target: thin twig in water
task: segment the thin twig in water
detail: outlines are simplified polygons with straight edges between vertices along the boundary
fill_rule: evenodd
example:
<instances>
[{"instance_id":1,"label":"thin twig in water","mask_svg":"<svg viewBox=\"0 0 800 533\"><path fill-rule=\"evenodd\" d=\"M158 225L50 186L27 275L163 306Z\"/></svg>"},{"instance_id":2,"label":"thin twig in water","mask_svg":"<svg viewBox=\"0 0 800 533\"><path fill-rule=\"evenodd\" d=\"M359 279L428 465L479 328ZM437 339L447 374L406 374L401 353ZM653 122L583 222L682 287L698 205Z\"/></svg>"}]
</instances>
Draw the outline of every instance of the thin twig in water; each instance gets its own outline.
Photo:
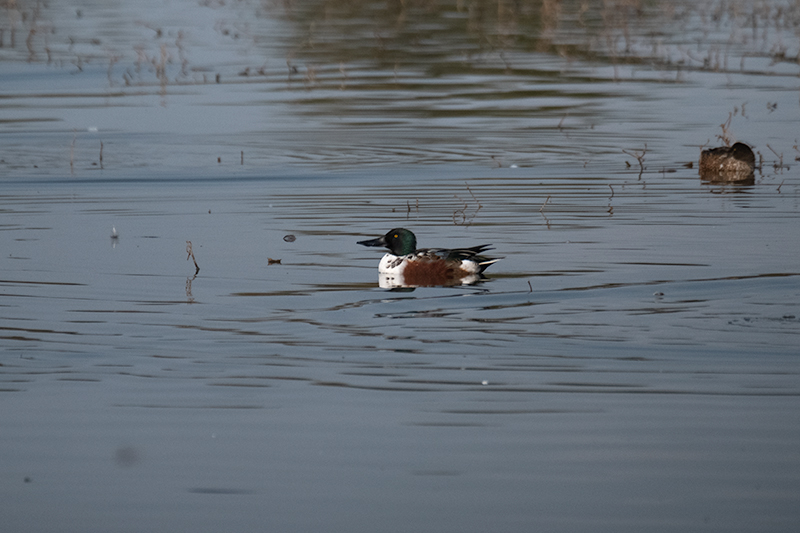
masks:
<instances>
[{"instance_id":1,"label":"thin twig in water","mask_svg":"<svg viewBox=\"0 0 800 533\"><path fill-rule=\"evenodd\" d=\"M70 172L72 176L74 173L74 152L77 135L77 131L73 130L74 132L73 139L71 144L70 153Z\"/></svg>"},{"instance_id":2,"label":"thin twig in water","mask_svg":"<svg viewBox=\"0 0 800 533\"><path fill-rule=\"evenodd\" d=\"M722 134L716 136L727 146L731 145L732 138L729 130L733 116L733 112L729 112L729 116L725 123L721 124Z\"/></svg>"},{"instance_id":3,"label":"thin twig in water","mask_svg":"<svg viewBox=\"0 0 800 533\"><path fill-rule=\"evenodd\" d=\"M532 286L530 280L527 281L527 282L529 286L529 292L532 293Z\"/></svg>"},{"instance_id":4,"label":"thin twig in water","mask_svg":"<svg viewBox=\"0 0 800 533\"><path fill-rule=\"evenodd\" d=\"M410 213L412 212L412 207L410 201L411 200L407 200L407 220L411 219L410 218ZM418 214L419 211L419 198L415 199L415 206L413 209L415 209Z\"/></svg>"},{"instance_id":5,"label":"thin twig in water","mask_svg":"<svg viewBox=\"0 0 800 533\"><path fill-rule=\"evenodd\" d=\"M460 215L461 219L460 224L466 225L466 212L468 205L460 198L456 195L454 195L457 199L464 203L464 207L462 209L458 209L454 211L453 216L454 225L459 225L459 222L456 216Z\"/></svg>"},{"instance_id":6,"label":"thin twig in water","mask_svg":"<svg viewBox=\"0 0 800 533\"><path fill-rule=\"evenodd\" d=\"M457 195L453 195L464 204L463 208L455 210L453 214L453 220L455 225L470 225L474 219L482 208L482 205L468 185L464 183L468 191L477 204L475 211L470 217L465 214L469 207L468 203L462 199ZM460 223L458 219L459 214L461 218Z\"/></svg>"},{"instance_id":7,"label":"thin twig in water","mask_svg":"<svg viewBox=\"0 0 800 533\"><path fill-rule=\"evenodd\" d=\"M542 215L545 220L546 225L549 230L551 228L549 220L544 213L544 209L546 205L547 205L551 198L551 197L552 196L548 195L539 210L540 214Z\"/></svg>"},{"instance_id":8,"label":"thin twig in water","mask_svg":"<svg viewBox=\"0 0 800 533\"><path fill-rule=\"evenodd\" d=\"M777 156L779 160L774 166L775 170L779 170L780 169L782 173L783 165L783 154L779 154L768 144L765 145Z\"/></svg>"},{"instance_id":9,"label":"thin twig in water","mask_svg":"<svg viewBox=\"0 0 800 533\"><path fill-rule=\"evenodd\" d=\"M185 288L188 303L194 303L194 298L192 294L192 282L195 278L189 278L187 277ZM196 277L196 273L195 276Z\"/></svg>"},{"instance_id":10,"label":"thin twig in water","mask_svg":"<svg viewBox=\"0 0 800 533\"><path fill-rule=\"evenodd\" d=\"M551 229L551 224L549 220L544 213L545 212L540 212L540 213L543 217L545 219L545 223L547 227L548 230Z\"/></svg>"},{"instance_id":11,"label":"thin twig in water","mask_svg":"<svg viewBox=\"0 0 800 533\"><path fill-rule=\"evenodd\" d=\"M100 168L103 169L103 150L104 146L102 141L100 141L100 149L99 158Z\"/></svg>"},{"instance_id":12,"label":"thin twig in water","mask_svg":"<svg viewBox=\"0 0 800 533\"><path fill-rule=\"evenodd\" d=\"M539 212L542 212L550 200L551 196L549 194L548 196L542 205L539 210Z\"/></svg>"},{"instance_id":13,"label":"thin twig in water","mask_svg":"<svg viewBox=\"0 0 800 533\"><path fill-rule=\"evenodd\" d=\"M477 203L478 207L476 211L481 209L482 207L481 203L479 201L475 195L471 190L469 186L465 183L465 186L472 197L475 201Z\"/></svg>"},{"instance_id":14,"label":"thin twig in water","mask_svg":"<svg viewBox=\"0 0 800 533\"><path fill-rule=\"evenodd\" d=\"M643 172L645 168L643 163L645 158L645 156L647 149L647 145L645 142L643 150L639 153L638 151L628 151L624 149L622 151L626 154L637 159L640 167L640 171L637 179L641 179Z\"/></svg>"},{"instance_id":15,"label":"thin twig in water","mask_svg":"<svg viewBox=\"0 0 800 533\"><path fill-rule=\"evenodd\" d=\"M192 259L196 268L195 276L199 273L200 269L193 253L191 241L186 241L187 246L186 249L188 255L187 256L187 261L190 257Z\"/></svg>"}]
</instances>

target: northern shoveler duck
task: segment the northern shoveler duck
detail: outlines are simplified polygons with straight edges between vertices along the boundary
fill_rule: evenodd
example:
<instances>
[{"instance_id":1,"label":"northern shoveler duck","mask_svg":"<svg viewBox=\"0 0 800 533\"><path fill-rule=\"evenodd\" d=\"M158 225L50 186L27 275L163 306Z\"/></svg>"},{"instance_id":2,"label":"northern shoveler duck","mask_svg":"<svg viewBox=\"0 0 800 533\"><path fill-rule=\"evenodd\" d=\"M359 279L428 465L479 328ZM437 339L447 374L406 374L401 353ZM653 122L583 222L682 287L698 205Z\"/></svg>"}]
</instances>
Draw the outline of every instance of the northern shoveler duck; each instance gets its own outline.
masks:
<instances>
[{"instance_id":1,"label":"northern shoveler duck","mask_svg":"<svg viewBox=\"0 0 800 533\"><path fill-rule=\"evenodd\" d=\"M702 178L711 181L743 181L753 178L756 163L754 154L749 145L738 142L729 147L720 147L702 151L700 159L699 171Z\"/></svg>"},{"instance_id":2,"label":"northern shoveler duck","mask_svg":"<svg viewBox=\"0 0 800 533\"><path fill-rule=\"evenodd\" d=\"M483 278L482 272L500 258L487 258L481 254L490 249L490 244L460 249L416 249L416 235L404 228L395 228L379 238L357 242L364 246L389 248L389 252L384 255L379 264L380 283L381 287L449 286L473 284Z\"/></svg>"}]
</instances>

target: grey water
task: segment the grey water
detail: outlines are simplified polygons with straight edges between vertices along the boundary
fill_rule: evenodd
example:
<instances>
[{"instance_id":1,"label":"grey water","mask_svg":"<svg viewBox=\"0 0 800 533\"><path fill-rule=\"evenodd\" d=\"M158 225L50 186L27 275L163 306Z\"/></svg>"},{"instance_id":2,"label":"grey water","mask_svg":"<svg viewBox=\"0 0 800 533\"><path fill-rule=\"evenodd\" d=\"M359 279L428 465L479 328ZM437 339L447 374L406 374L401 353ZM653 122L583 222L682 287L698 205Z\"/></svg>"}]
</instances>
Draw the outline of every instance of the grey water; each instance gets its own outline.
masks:
<instances>
[{"instance_id":1,"label":"grey water","mask_svg":"<svg viewBox=\"0 0 800 533\"><path fill-rule=\"evenodd\" d=\"M388 2L168 2L10 2L0 17L0 508L4 531L216 531L796 531L800 525L800 155L800 45L797 4L786 2ZM422 246L453 247L491 243L499 260L474 286L384 290L377 285L380 251L355 244L395 227L409 227ZM759 163L753 183L721 183L699 179L699 150L735 141L750 143Z\"/></svg>"}]
</instances>

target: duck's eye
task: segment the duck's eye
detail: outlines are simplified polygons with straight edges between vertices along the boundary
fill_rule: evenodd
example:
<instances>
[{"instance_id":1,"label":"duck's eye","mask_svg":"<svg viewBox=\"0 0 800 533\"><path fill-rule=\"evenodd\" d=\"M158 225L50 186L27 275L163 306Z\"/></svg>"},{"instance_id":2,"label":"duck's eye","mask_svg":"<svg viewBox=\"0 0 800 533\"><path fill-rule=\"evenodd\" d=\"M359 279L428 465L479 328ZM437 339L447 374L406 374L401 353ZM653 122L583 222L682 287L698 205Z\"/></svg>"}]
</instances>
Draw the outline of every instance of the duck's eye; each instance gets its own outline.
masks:
<instances>
[{"instance_id":1,"label":"duck's eye","mask_svg":"<svg viewBox=\"0 0 800 533\"><path fill-rule=\"evenodd\" d=\"M398 238L399 236L400 235L397 234L393 235L393 238Z\"/></svg>"}]
</instances>

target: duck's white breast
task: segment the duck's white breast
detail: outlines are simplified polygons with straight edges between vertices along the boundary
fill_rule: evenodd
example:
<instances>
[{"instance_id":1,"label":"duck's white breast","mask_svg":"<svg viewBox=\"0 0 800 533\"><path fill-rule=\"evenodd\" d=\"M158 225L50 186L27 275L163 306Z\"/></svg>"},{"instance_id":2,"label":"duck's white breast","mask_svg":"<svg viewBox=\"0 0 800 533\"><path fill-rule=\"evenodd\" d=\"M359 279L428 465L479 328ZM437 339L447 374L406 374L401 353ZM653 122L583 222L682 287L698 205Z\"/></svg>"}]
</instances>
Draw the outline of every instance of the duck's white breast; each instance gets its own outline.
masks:
<instances>
[{"instance_id":1,"label":"duck's white breast","mask_svg":"<svg viewBox=\"0 0 800 533\"><path fill-rule=\"evenodd\" d=\"M387 252L382 258L379 264L379 273L386 274L401 275L402 271L405 267L405 263L403 261L406 256L397 256Z\"/></svg>"}]
</instances>

